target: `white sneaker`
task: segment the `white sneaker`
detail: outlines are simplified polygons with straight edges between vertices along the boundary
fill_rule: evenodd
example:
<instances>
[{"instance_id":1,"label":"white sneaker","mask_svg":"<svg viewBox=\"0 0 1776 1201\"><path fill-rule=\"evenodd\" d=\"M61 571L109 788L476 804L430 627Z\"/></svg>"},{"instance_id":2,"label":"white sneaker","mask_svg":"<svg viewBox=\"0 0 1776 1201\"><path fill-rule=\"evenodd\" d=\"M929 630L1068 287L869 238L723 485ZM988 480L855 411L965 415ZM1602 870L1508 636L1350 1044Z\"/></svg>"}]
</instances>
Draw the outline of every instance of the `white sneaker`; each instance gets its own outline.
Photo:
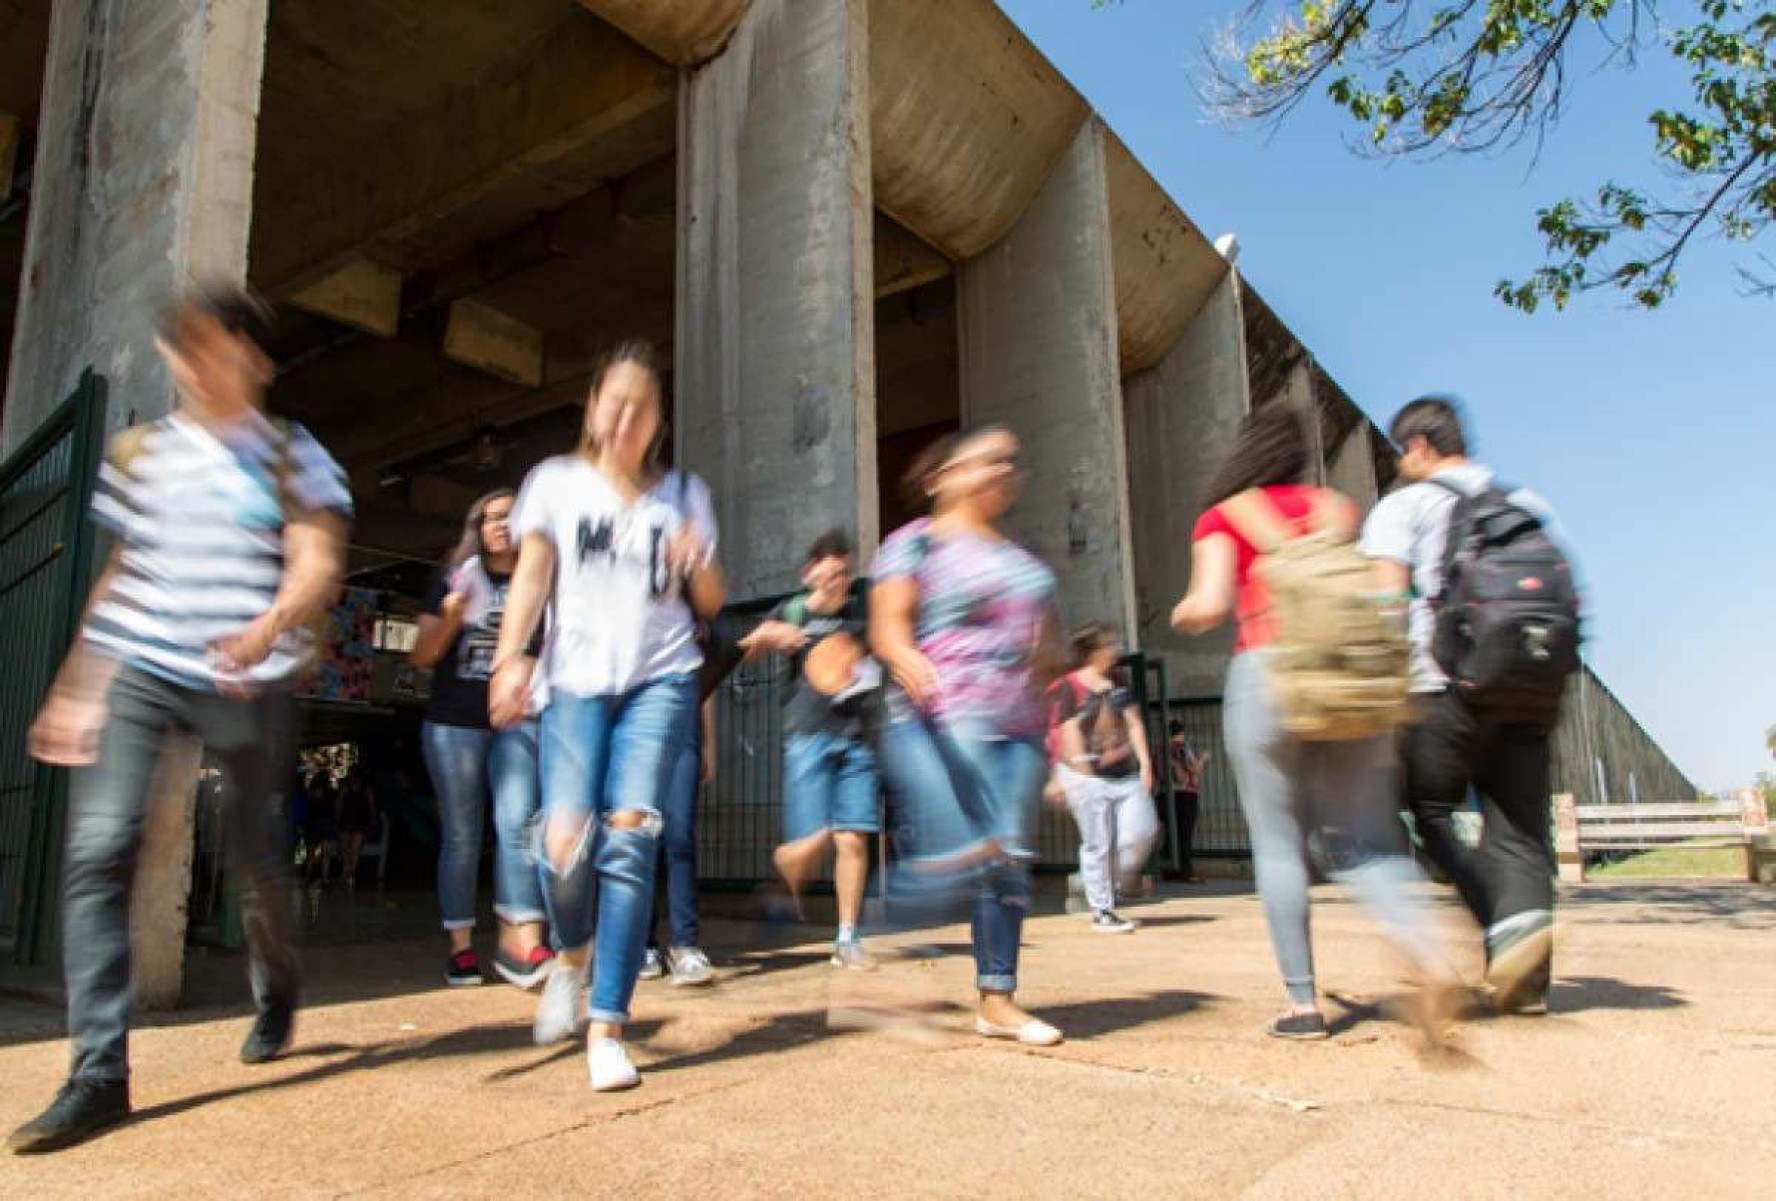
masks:
<instances>
[{"instance_id":1,"label":"white sneaker","mask_svg":"<svg viewBox=\"0 0 1776 1201\"><path fill-rule=\"evenodd\" d=\"M715 979L714 971L707 956L697 947L676 947L669 950L667 957L670 968L670 983L676 987L691 987L710 985Z\"/></svg>"},{"instance_id":2,"label":"white sneaker","mask_svg":"<svg viewBox=\"0 0 1776 1201\"><path fill-rule=\"evenodd\" d=\"M622 1043L612 1037L595 1040L588 1048L587 1057L592 1089L596 1092L613 1092L634 1087L640 1083L639 1073L629 1058Z\"/></svg>"},{"instance_id":3,"label":"white sneaker","mask_svg":"<svg viewBox=\"0 0 1776 1201\"><path fill-rule=\"evenodd\" d=\"M661 952L657 948L650 947L645 950L644 961L639 973L639 979L643 981L658 980L664 976L666 970Z\"/></svg>"},{"instance_id":4,"label":"white sneaker","mask_svg":"<svg viewBox=\"0 0 1776 1201\"><path fill-rule=\"evenodd\" d=\"M587 979L585 967L577 970L558 960L556 969L551 972L545 984L534 1019L533 1034L537 1045L550 1045L570 1038L589 1020L586 1005Z\"/></svg>"}]
</instances>

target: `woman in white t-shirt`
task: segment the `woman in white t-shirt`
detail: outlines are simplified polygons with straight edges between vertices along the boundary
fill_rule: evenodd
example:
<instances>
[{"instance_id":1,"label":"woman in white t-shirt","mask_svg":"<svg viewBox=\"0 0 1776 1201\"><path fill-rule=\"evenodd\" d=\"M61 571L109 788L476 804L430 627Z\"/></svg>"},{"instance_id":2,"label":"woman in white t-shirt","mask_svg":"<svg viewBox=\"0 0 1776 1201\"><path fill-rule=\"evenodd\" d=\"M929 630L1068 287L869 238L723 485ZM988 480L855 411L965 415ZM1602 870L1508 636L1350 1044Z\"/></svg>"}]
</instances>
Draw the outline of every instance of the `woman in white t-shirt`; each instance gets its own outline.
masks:
<instances>
[{"instance_id":1,"label":"woman in white t-shirt","mask_svg":"<svg viewBox=\"0 0 1776 1201\"><path fill-rule=\"evenodd\" d=\"M715 558L717 531L708 490L700 480L658 466L665 435L661 375L651 346L629 341L613 350L594 375L580 450L539 464L523 484L511 523L521 545L500 633L489 703L493 722L502 727L522 719L531 668L523 653L546 603L552 602L552 618L538 665L549 693L538 735L543 807L542 842L561 955L539 1006L535 1032L539 1044L566 1038L578 1027L590 975L588 1062L595 1091L632 1087L639 1078L620 1041L644 954L663 804L673 765L692 734L697 711L698 619L718 613L726 592Z\"/></svg>"}]
</instances>

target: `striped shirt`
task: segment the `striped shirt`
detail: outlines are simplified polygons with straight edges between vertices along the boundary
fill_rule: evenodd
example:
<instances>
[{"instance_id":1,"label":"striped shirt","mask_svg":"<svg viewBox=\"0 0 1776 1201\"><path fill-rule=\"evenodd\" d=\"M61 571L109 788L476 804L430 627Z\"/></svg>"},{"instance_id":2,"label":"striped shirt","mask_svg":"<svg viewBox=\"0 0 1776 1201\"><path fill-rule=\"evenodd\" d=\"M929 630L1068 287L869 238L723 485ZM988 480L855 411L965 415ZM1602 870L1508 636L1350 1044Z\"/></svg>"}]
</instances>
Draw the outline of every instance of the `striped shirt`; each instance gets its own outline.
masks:
<instances>
[{"instance_id":1,"label":"striped shirt","mask_svg":"<svg viewBox=\"0 0 1776 1201\"><path fill-rule=\"evenodd\" d=\"M187 687L212 691L220 681L209 648L216 639L239 630L269 610L283 578L285 508L351 514L351 496L342 470L300 425L279 425L258 414L220 435L177 411L143 428L125 463L116 447L101 468L93 505L94 519L116 537L119 555L111 589L91 610L82 636L96 648L149 673ZM304 631L285 634L268 658L245 675L260 683L286 680L303 666L309 639Z\"/></svg>"}]
</instances>

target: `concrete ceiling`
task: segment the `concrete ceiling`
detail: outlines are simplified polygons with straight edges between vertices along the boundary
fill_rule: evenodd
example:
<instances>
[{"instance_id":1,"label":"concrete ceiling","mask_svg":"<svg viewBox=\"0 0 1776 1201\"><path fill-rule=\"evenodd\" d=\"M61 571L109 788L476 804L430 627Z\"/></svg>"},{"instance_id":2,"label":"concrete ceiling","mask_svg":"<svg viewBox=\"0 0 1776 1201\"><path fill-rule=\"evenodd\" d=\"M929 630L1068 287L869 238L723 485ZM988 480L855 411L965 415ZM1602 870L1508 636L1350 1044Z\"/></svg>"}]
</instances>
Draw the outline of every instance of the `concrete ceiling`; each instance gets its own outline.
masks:
<instances>
[{"instance_id":1,"label":"concrete ceiling","mask_svg":"<svg viewBox=\"0 0 1776 1201\"><path fill-rule=\"evenodd\" d=\"M579 0L586 7L668 62L685 67L696 66L718 55L749 6L748 0Z\"/></svg>"}]
</instances>

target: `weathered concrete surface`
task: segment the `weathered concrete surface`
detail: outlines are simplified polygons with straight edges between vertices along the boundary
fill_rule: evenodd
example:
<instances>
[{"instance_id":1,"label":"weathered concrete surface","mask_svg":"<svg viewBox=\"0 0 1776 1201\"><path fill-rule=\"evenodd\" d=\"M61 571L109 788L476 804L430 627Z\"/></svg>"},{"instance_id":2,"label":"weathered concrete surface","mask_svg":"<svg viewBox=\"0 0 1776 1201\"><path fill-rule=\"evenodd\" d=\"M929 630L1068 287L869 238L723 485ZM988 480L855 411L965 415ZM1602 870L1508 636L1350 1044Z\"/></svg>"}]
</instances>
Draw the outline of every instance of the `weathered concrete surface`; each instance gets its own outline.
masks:
<instances>
[{"instance_id":1,"label":"weathered concrete surface","mask_svg":"<svg viewBox=\"0 0 1776 1201\"><path fill-rule=\"evenodd\" d=\"M594 1196L703 1194L717 1181L723 1196L1172 1196L1757 1197L1776 1170L1776 1116L1765 1102L1776 1032L1776 900L1768 889L1658 886L1576 888L1563 893L1560 961L1550 1017L1469 1021L1435 1060L1379 1007L1401 990L1399 969L1357 907L1328 890L1315 908L1321 979L1337 1034L1324 1045L1279 1044L1259 1033L1282 997L1255 896L1209 889L1129 911L1147 925L1126 939L1091 936L1080 917L1037 917L1027 926L1022 1000L1071 1036L1059 1049L1029 1052L962 1032L971 971L960 926L920 937L952 952L936 962L893 958L875 975L834 979L817 932L767 951L757 925L709 924L721 983L705 993L643 984L635 1004L641 1089L612 1097L591 1094L578 1049L530 1046L531 999L510 989L444 990L437 941L394 942L371 920L352 944L310 950L316 1006L303 1015L293 1057L257 1070L233 1061L247 1021L238 958L197 972L215 1003L133 1037L136 1123L60 1156L5 1162L6 1192L31 1197L270 1195L478 1196L571 1187ZM49 1011L0 1002L0 1123L10 1128L51 1096L67 1064ZM934 1006L946 1031L931 1044L827 1029L828 1004L872 1000ZM1446 907L1464 971L1478 970L1473 938Z\"/></svg>"},{"instance_id":2,"label":"weathered concrete surface","mask_svg":"<svg viewBox=\"0 0 1776 1201\"><path fill-rule=\"evenodd\" d=\"M252 247L252 277L268 294L286 295L359 256L407 269L441 253L459 250L659 157L670 123L678 73L614 29L584 12L568 8L553 29L453 86L416 115L398 116L343 145L315 136L300 144L269 144L258 192L261 204Z\"/></svg>"},{"instance_id":3,"label":"weathered concrete surface","mask_svg":"<svg viewBox=\"0 0 1776 1201\"><path fill-rule=\"evenodd\" d=\"M150 349L150 314L188 277L239 278L244 274L266 10L265 0L168 0L164 3L124 6L81 0L55 7L39 128L26 252L5 412L4 450L16 448L73 389L83 370L92 366L110 382L110 427L167 412L171 388Z\"/></svg>"},{"instance_id":4,"label":"weathered concrete surface","mask_svg":"<svg viewBox=\"0 0 1776 1201\"><path fill-rule=\"evenodd\" d=\"M962 414L966 424L1002 423L1021 438L1027 483L1011 522L1013 532L1045 558L1059 575L1063 617L1070 625L1096 619L1118 623L1131 640L1136 637L1124 432L1113 295L1103 127L1094 119L1082 127L1053 173L1012 231L988 251L958 266Z\"/></svg>"},{"instance_id":5,"label":"weathered concrete surface","mask_svg":"<svg viewBox=\"0 0 1776 1201\"><path fill-rule=\"evenodd\" d=\"M896 0L872 5L870 19L871 118L875 199L881 209L955 260L980 254L1007 232L1039 190L1089 114L1089 106L991 0Z\"/></svg>"},{"instance_id":6,"label":"weathered concrete surface","mask_svg":"<svg viewBox=\"0 0 1776 1201\"><path fill-rule=\"evenodd\" d=\"M1170 611L1189 586L1192 532L1203 507L1204 492L1231 445L1248 410L1247 362L1238 278L1230 270L1172 349L1151 369L1125 378L1130 503L1141 644L1148 653L1165 656L1172 695L1218 694L1234 639L1231 629L1199 637L1186 637L1170 629Z\"/></svg>"},{"instance_id":7,"label":"weathered concrete surface","mask_svg":"<svg viewBox=\"0 0 1776 1201\"><path fill-rule=\"evenodd\" d=\"M1379 496L1375 470L1369 420L1331 376L1316 363L1313 388L1318 428L1319 449L1323 467L1322 477L1327 485L1344 493L1367 509Z\"/></svg>"},{"instance_id":8,"label":"weathered concrete surface","mask_svg":"<svg viewBox=\"0 0 1776 1201\"><path fill-rule=\"evenodd\" d=\"M718 55L748 6L749 0L675 0L667 5L654 0L578 0L583 6L622 30L661 58L680 66L696 66Z\"/></svg>"},{"instance_id":9,"label":"weathered concrete surface","mask_svg":"<svg viewBox=\"0 0 1776 1201\"><path fill-rule=\"evenodd\" d=\"M1586 667L1569 685L1559 722L1552 733L1551 791L1573 794L1578 804L1679 801L1693 801L1701 792L1590 667Z\"/></svg>"},{"instance_id":10,"label":"weathered concrete surface","mask_svg":"<svg viewBox=\"0 0 1776 1201\"><path fill-rule=\"evenodd\" d=\"M147 1009L168 1009L178 1005L183 997L187 919L194 855L194 808L203 748L195 738L174 735L165 746L145 810L142 828L142 848L132 892L131 917L132 984L136 1003Z\"/></svg>"},{"instance_id":11,"label":"weathered concrete surface","mask_svg":"<svg viewBox=\"0 0 1776 1201\"><path fill-rule=\"evenodd\" d=\"M721 57L687 76L680 105L680 245L676 357L677 427L682 462L711 481L727 546L731 594L740 598L794 588L806 543L834 523L853 529L863 554L872 554L877 539L871 199L869 165L867 6L862 0L815 6L756 0Z\"/></svg>"},{"instance_id":12,"label":"weathered concrete surface","mask_svg":"<svg viewBox=\"0 0 1776 1201\"><path fill-rule=\"evenodd\" d=\"M1106 134L1106 159L1121 368L1126 378L1154 366L1170 350L1227 273L1228 264L1119 139Z\"/></svg>"}]
</instances>

